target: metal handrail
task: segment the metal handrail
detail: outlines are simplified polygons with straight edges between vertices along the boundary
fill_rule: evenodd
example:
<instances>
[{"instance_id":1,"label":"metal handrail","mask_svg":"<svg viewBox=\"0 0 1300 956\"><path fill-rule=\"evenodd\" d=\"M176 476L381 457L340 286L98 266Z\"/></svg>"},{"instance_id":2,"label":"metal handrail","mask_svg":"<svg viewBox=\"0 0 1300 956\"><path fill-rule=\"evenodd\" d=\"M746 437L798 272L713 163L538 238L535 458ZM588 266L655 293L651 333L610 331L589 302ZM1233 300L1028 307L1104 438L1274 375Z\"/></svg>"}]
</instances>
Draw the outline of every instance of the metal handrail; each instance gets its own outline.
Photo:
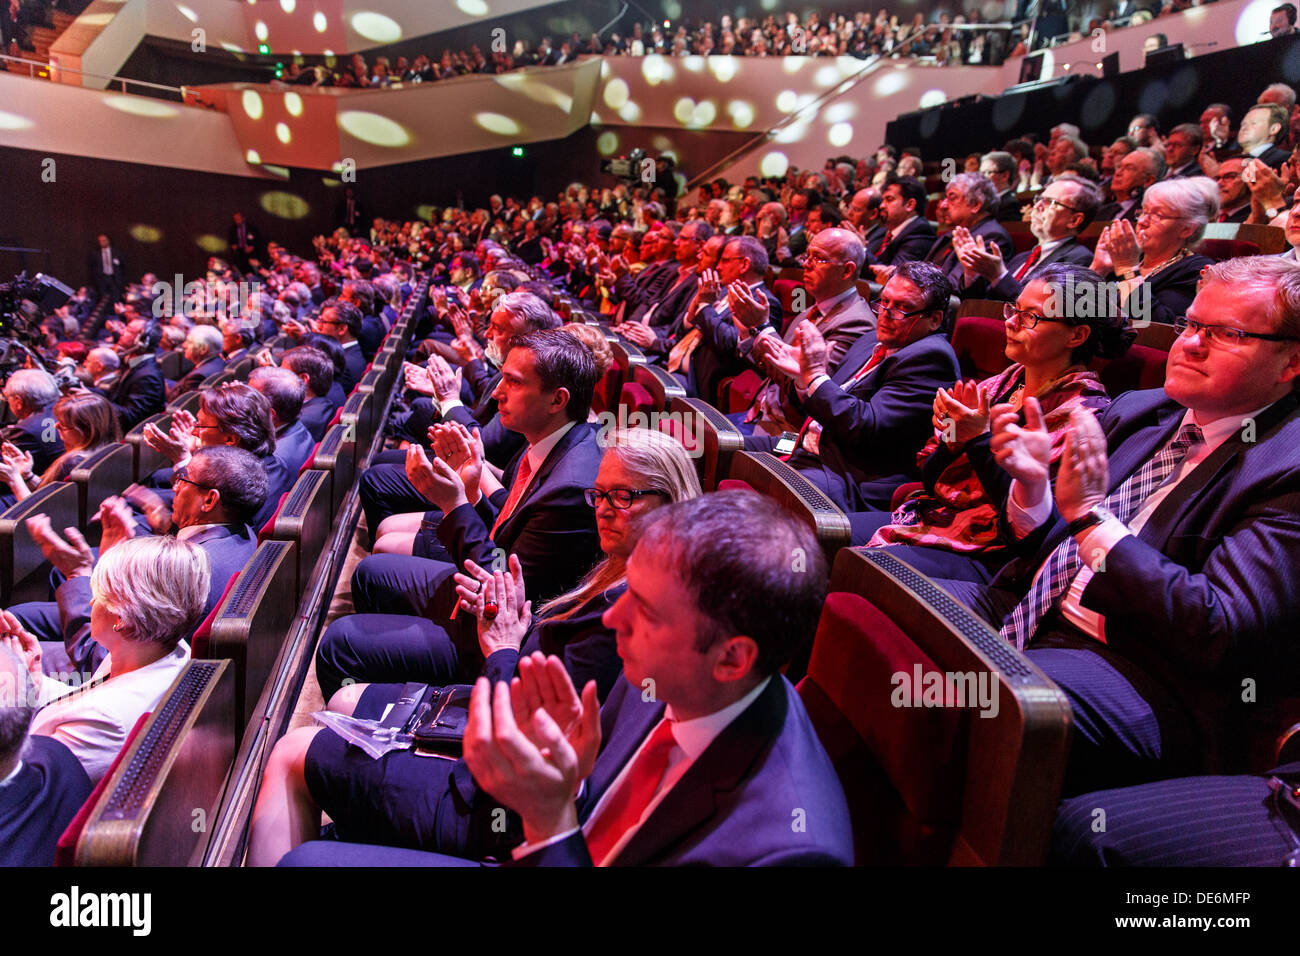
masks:
<instances>
[{"instance_id":1,"label":"metal handrail","mask_svg":"<svg viewBox=\"0 0 1300 956\"><path fill-rule=\"evenodd\" d=\"M101 74L55 63L0 54L0 61L28 65L29 77L35 78L35 67L48 71L54 70L76 74L81 76L107 80L111 83L119 83L123 93L127 92L126 85L130 84L175 94L184 99L185 93L189 87L183 86L178 87L127 78L115 75Z\"/></svg>"}]
</instances>

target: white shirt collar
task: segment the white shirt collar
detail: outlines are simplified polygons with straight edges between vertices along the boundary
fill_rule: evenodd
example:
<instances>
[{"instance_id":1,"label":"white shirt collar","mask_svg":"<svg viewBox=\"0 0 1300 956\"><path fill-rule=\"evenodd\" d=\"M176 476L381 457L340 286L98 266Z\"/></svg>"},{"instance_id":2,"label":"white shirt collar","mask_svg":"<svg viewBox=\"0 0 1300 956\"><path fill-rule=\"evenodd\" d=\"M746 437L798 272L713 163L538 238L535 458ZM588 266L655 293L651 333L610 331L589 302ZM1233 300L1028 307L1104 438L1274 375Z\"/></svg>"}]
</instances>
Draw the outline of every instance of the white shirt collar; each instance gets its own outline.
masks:
<instances>
[{"instance_id":1,"label":"white shirt collar","mask_svg":"<svg viewBox=\"0 0 1300 956\"><path fill-rule=\"evenodd\" d=\"M698 759L722 731L751 704L766 688L772 679L771 674L740 699L714 713L693 719L678 721L674 719L671 704L665 707L665 717L673 721L673 739L690 761Z\"/></svg>"},{"instance_id":2,"label":"white shirt collar","mask_svg":"<svg viewBox=\"0 0 1300 956\"><path fill-rule=\"evenodd\" d=\"M1259 157L1275 144L1270 142L1266 142L1250 150L1248 154L1252 157Z\"/></svg>"},{"instance_id":3,"label":"white shirt collar","mask_svg":"<svg viewBox=\"0 0 1300 956\"><path fill-rule=\"evenodd\" d=\"M1041 249L1040 258L1046 255L1074 237L1068 236L1060 239L1042 242L1038 243Z\"/></svg>"},{"instance_id":4,"label":"white shirt collar","mask_svg":"<svg viewBox=\"0 0 1300 956\"><path fill-rule=\"evenodd\" d=\"M178 529L176 536L178 540L185 541L190 539L210 528L219 526L214 523L209 523L205 524L197 524Z\"/></svg>"},{"instance_id":5,"label":"white shirt collar","mask_svg":"<svg viewBox=\"0 0 1300 956\"><path fill-rule=\"evenodd\" d=\"M1202 432L1206 446L1211 449L1216 448L1229 438L1232 434L1241 430L1247 420L1254 420L1270 406L1267 405L1243 414L1235 414L1222 417L1204 425L1198 425ZM1188 408L1183 418L1183 425L1197 424L1192 410Z\"/></svg>"},{"instance_id":6,"label":"white shirt collar","mask_svg":"<svg viewBox=\"0 0 1300 956\"><path fill-rule=\"evenodd\" d=\"M527 454L530 466L530 474L536 474L543 464L553 449L563 437L576 423L569 421L564 425L529 447Z\"/></svg>"},{"instance_id":7,"label":"white shirt collar","mask_svg":"<svg viewBox=\"0 0 1300 956\"><path fill-rule=\"evenodd\" d=\"M920 217L917 215L913 215L891 230L887 228L887 234L891 239L898 236L910 223Z\"/></svg>"},{"instance_id":8,"label":"white shirt collar","mask_svg":"<svg viewBox=\"0 0 1300 956\"><path fill-rule=\"evenodd\" d=\"M20 759L17 763L12 772L6 776L3 780L0 780L0 789L4 788L17 779L24 765L23 761Z\"/></svg>"},{"instance_id":9,"label":"white shirt collar","mask_svg":"<svg viewBox=\"0 0 1300 956\"><path fill-rule=\"evenodd\" d=\"M826 300L818 300L816 304L823 317L828 314L841 304L857 293L857 289L855 284L850 284L850 286L841 293Z\"/></svg>"}]
</instances>

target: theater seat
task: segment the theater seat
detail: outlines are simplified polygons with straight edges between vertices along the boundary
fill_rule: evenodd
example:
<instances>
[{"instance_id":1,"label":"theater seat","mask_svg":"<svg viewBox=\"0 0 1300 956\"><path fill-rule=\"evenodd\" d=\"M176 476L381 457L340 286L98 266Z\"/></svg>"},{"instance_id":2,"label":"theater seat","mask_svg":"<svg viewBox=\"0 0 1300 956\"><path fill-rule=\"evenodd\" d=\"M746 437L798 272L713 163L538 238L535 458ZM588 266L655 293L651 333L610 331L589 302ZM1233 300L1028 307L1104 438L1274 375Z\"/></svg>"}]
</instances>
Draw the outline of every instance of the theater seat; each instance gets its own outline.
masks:
<instances>
[{"instance_id":1,"label":"theater seat","mask_svg":"<svg viewBox=\"0 0 1300 956\"><path fill-rule=\"evenodd\" d=\"M152 424L164 432L168 432L171 426L171 410L144 419L126 433L124 440L133 448L134 460L133 475L138 482L158 469L171 463L167 458L150 447L143 439L143 433L146 425Z\"/></svg>"},{"instance_id":2,"label":"theater seat","mask_svg":"<svg viewBox=\"0 0 1300 956\"><path fill-rule=\"evenodd\" d=\"M666 429L661 419L660 428L676 435L695 461L703 490L707 492L716 489L719 478L728 473L732 456L744 448L744 437L735 425L711 405L698 398L674 398L670 403L670 424Z\"/></svg>"},{"instance_id":3,"label":"theater seat","mask_svg":"<svg viewBox=\"0 0 1300 956\"><path fill-rule=\"evenodd\" d=\"M1140 345L1133 344L1123 356L1112 360L1094 359L1090 364L1090 369L1096 372L1112 399L1130 390L1157 388L1164 385L1168 352Z\"/></svg>"},{"instance_id":4,"label":"theater seat","mask_svg":"<svg viewBox=\"0 0 1300 956\"><path fill-rule=\"evenodd\" d=\"M732 456L726 478L743 482L760 493L777 501L789 512L804 521L814 532L819 542L828 556L833 556L837 550L848 545L851 535L848 518L831 500L794 468L769 453L741 451Z\"/></svg>"},{"instance_id":5,"label":"theater seat","mask_svg":"<svg viewBox=\"0 0 1300 956\"><path fill-rule=\"evenodd\" d=\"M169 411L187 411L193 414L197 414L201 399L199 389L192 389L179 395L164 407Z\"/></svg>"},{"instance_id":6,"label":"theater seat","mask_svg":"<svg viewBox=\"0 0 1300 956\"><path fill-rule=\"evenodd\" d=\"M1206 238L1196 245L1194 252L1207 256L1219 262L1234 258L1260 255L1260 248L1256 243L1244 240L1230 239L1216 239Z\"/></svg>"},{"instance_id":7,"label":"theater seat","mask_svg":"<svg viewBox=\"0 0 1300 956\"><path fill-rule=\"evenodd\" d=\"M782 330L782 335L791 319L805 309L811 304L812 298L803 287L801 279L778 278L772 284L772 290L782 307L785 317L785 326ZM804 301L802 309L796 307L797 303L794 301L796 289L804 289Z\"/></svg>"},{"instance_id":8,"label":"theater seat","mask_svg":"<svg viewBox=\"0 0 1300 956\"><path fill-rule=\"evenodd\" d=\"M355 434L349 434L349 430L344 424L335 424L327 430L309 463L308 467L328 472L331 476L330 490L331 512L337 514L355 476L358 447L355 440Z\"/></svg>"},{"instance_id":9,"label":"theater seat","mask_svg":"<svg viewBox=\"0 0 1300 956\"><path fill-rule=\"evenodd\" d=\"M598 413L614 410L618 406L622 385L622 372L616 363L611 362L601 379L597 383L593 392L592 409Z\"/></svg>"},{"instance_id":10,"label":"theater seat","mask_svg":"<svg viewBox=\"0 0 1300 956\"><path fill-rule=\"evenodd\" d=\"M171 350L157 357L157 364L165 380L178 381L182 376L182 367L183 355L181 351Z\"/></svg>"},{"instance_id":11,"label":"theater seat","mask_svg":"<svg viewBox=\"0 0 1300 956\"><path fill-rule=\"evenodd\" d=\"M141 718L112 768L61 838L56 857L57 865L98 866L200 866L212 834L227 775L236 753L234 673L229 661L190 661L155 710Z\"/></svg>"},{"instance_id":12,"label":"theater seat","mask_svg":"<svg viewBox=\"0 0 1300 956\"><path fill-rule=\"evenodd\" d=\"M358 461L364 458L370 447L375 428L375 419L374 410L376 406L375 397L372 392L354 391L340 411L339 422L348 432L348 437L355 442Z\"/></svg>"},{"instance_id":13,"label":"theater seat","mask_svg":"<svg viewBox=\"0 0 1300 956\"><path fill-rule=\"evenodd\" d=\"M665 410L674 398L686 396L685 389L672 374L657 366L647 364L632 367L633 381L647 390L652 398L655 411Z\"/></svg>"},{"instance_id":14,"label":"theater seat","mask_svg":"<svg viewBox=\"0 0 1300 956\"><path fill-rule=\"evenodd\" d=\"M763 383L763 377L750 368L736 375L720 381L718 391L718 405L731 415L748 409L755 399Z\"/></svg>"},{"instance_id":15,"label":"theater seat","mask_svg":"<svg viewBox=\"0 0 1300 956\"><path fill-rule=\"evenodd\" d=\"M852 548L840 551L833 568L828 602L813 646L808 675L798 688L849 796L859 863L871 865L1040 865L1045 858L1065 765L1071 719L1069 703L1058 688L986 624L928 579L883 549ZM925 706L925 687L941 687L949 704L962 703L955 695L959 688L969 706ZM979 680L984 680L984 702L978 699Z\"/></svg>"},{"instance_id":16,"label":"theater seat","mask_svg":"<svg viewBox=\"0 0 1300 956\"><path fill-rule=\"evenodd\" d=\"M962 303L961 310L966 314L959 314L954 327L951 342L956 353L963 378L982 380L1001 372L1009 363L1005 356L1005 326L1003 320L969 313L966 309L974 309L974 299ZM999 317L1002 303L998 303Z\"/></svg>"},{"instance_id":17,"label":"theater seat","mask_svg":"<svg viewBox=\"0 0 1300 956\"><path fill-rule=\"evenodd\" d=\"M69 474L69 480L78 488L78 512L80 519L79 527L85 528L105 498L122 493L133 480L134 453L132 448L123 442L102 446L83 459Z\"/></svg>"},{"instance_id":18,"label":"theater seat","mask_svg":"<svg viewBox=\"0 0 1300 956\"><path fill-rule=\"evenodd\" d=\"M297 544L296 557L296 592L301 594L331 534L334 518L330 497L331 476L323 471L312 469L303 472L285 497L277 513L272 519L268 537L277 540L291 541Z\"/></svg>"},{"instance_id":19,"label":"theater seat","mask_svg":"<svg viewBox=\"0 0 1300 956\"><path fill-rule=\"evenodd\" d=\"M614 338L609 342L615 363L621 372L623 382L627 382L632 380L631 366L646 364L645 356L635 344L614 333Z\"/></svg>"},{"instance_id":20,"label":"theater seat","mask_svg":"<svg viewBox=\"0 0 1300 956\"><path fill-rule=\"evenodd\" d=\"M639 383L635 382L625 382L620 393L619 405L627 410L624 414L620 409L619 415L625 414L629 417L634 414L647 415L656 410L654 399L649 390Z\"/></svg>"},{"instance_id":21,"label":"theater seat","mask_svg":"<svg viewBox=\"0 0 1300 956\"><path fill-rule=\"evenodd\" d=\"M24 500L16 503L0 514L0 606L6 607L23 600L44 600L48 592L46 576L49 566L39 546L33 541L25 524L26 519L38 514L47 514L56 533L62 535L65 528L78 526L78 487L70 482L56 482L37 490Z\"/></svg>"}]
</instances>

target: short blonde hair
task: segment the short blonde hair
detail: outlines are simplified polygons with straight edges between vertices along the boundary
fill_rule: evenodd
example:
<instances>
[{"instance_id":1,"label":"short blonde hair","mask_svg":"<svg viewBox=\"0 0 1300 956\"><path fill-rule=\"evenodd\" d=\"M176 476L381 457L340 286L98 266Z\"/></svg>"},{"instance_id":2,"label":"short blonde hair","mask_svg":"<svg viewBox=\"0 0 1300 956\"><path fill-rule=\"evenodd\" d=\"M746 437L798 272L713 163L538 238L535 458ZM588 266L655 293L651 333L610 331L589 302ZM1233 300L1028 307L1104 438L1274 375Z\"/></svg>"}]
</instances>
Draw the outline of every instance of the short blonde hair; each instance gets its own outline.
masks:
<instances>
[{"instance_id":1,"label":"short blonde hair","mask_svg":"<svg viewBox=\"0 0 1300 956\"><path fill-rule=\"evenodd\" d=\"M112 614L120 617L126 626L126 636L139 643L158 643L170 649L195 628L202 618L210 586L210 568L206 553L199 547L169 536L130 538L101 555L91 574L92 595Z\"/></svg>"},{"instance_id":2,"label":"short blonde hair","mask_svg":"<svg viewBox=\"0 0 1300 956\"><path fill-rule=\"evenodd\" d=\"M613 360L613 354L609 342L599 327L577 322L562 325L562 331L566 332L588 347L592 354L595 361L598 381L603 377Z\"/></svg>"}]
</instances>

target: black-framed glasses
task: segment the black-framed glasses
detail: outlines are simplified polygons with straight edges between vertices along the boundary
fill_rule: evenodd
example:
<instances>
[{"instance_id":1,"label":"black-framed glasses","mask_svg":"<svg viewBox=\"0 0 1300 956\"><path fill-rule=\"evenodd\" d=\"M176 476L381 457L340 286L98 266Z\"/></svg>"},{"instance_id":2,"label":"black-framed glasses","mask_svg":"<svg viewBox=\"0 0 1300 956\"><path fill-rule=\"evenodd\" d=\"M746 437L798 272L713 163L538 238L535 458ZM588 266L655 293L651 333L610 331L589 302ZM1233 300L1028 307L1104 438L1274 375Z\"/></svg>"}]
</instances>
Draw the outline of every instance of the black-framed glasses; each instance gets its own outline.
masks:
<instances>
[{"instance_id":1,"label":"black-framed glasses","mask_svg":"<svg viewBox=\"0 0 1300 956\"><path fill-rule=\"evenodd\" d=\"M183 468L174 470L171 483L174 491L177 483L180 482L188 483L204 490L213 490L213 486L198 482L188 477L186 469Z\"/></svg>"},{"instance_id":2,"label":"black-framed glasses","mask_svg":"<svg viewBox=\"0 0 1300 956\"><path fill-rule=\"evenodd\" d=\"M1185 315L1174 318L1173 325L1181 337L1189 331L1200 336L1209 344L1232 345L1239 345L1247 339L1259 339L1267 341L1300 341L1298 337L1267 333L1255 333L1229 326L1207 324L1192 320Z\"/></svg>"},{"instance_id":3,"label":"black-framed glasses","mask_svg":"<svg viewBox=\"0 0 1300 956\"><path fill-rule=\"evenodd\" d=\"M1033 207L1040 207L1052 205L1057 206L1068 211L1077 212L1077 208L1060 201L1054 198L1041 195L1034 200Z\"/></svg>"},{"instance_id":4,"label":"black-framed glasses","mask_svg":"<svg viewBox=\"0 0 1300 956\"><path fill-rule=\"evenodd\" d=\"M905 311L896 307L884 307L880 299L875 299L870 302L871 309L878 317L887 318L893 321L899 321L930 312L936 310L923 308L909 311Z\"/></svg>"},{"instance_id":5,"label":"black-framed glasses","mask_svg":"<svg viewBox=\"0 0 1300 956\"><path fill-rule=\"evenodd\" d=\"M605 501L613 508L617 510L625 510L631 507L634 501L646 495L657 495L667 498L671 497L667 492L657 489L647 489L643 490L616 488L603 492L594 488L589 488L584 491L584 497L588 505L595 509L601 500Z\"/></svg>"},{"instance_id":6,"label":"black-framed glasses","mask_svg":"<svg viewBox=\"0 0 1300 956\"><path fill-rule=\"evenodd\" d=\"M1019 327L1026 330L1033 330L1039 322L1044 322L1064 324L1069 324L1067 320L1059 318L1051 318L1029 310L1021 310L1011 303L1006 303L1003 308L1003 316L1005 321L1013 322Z\"/></svg>"}]
</instances>

